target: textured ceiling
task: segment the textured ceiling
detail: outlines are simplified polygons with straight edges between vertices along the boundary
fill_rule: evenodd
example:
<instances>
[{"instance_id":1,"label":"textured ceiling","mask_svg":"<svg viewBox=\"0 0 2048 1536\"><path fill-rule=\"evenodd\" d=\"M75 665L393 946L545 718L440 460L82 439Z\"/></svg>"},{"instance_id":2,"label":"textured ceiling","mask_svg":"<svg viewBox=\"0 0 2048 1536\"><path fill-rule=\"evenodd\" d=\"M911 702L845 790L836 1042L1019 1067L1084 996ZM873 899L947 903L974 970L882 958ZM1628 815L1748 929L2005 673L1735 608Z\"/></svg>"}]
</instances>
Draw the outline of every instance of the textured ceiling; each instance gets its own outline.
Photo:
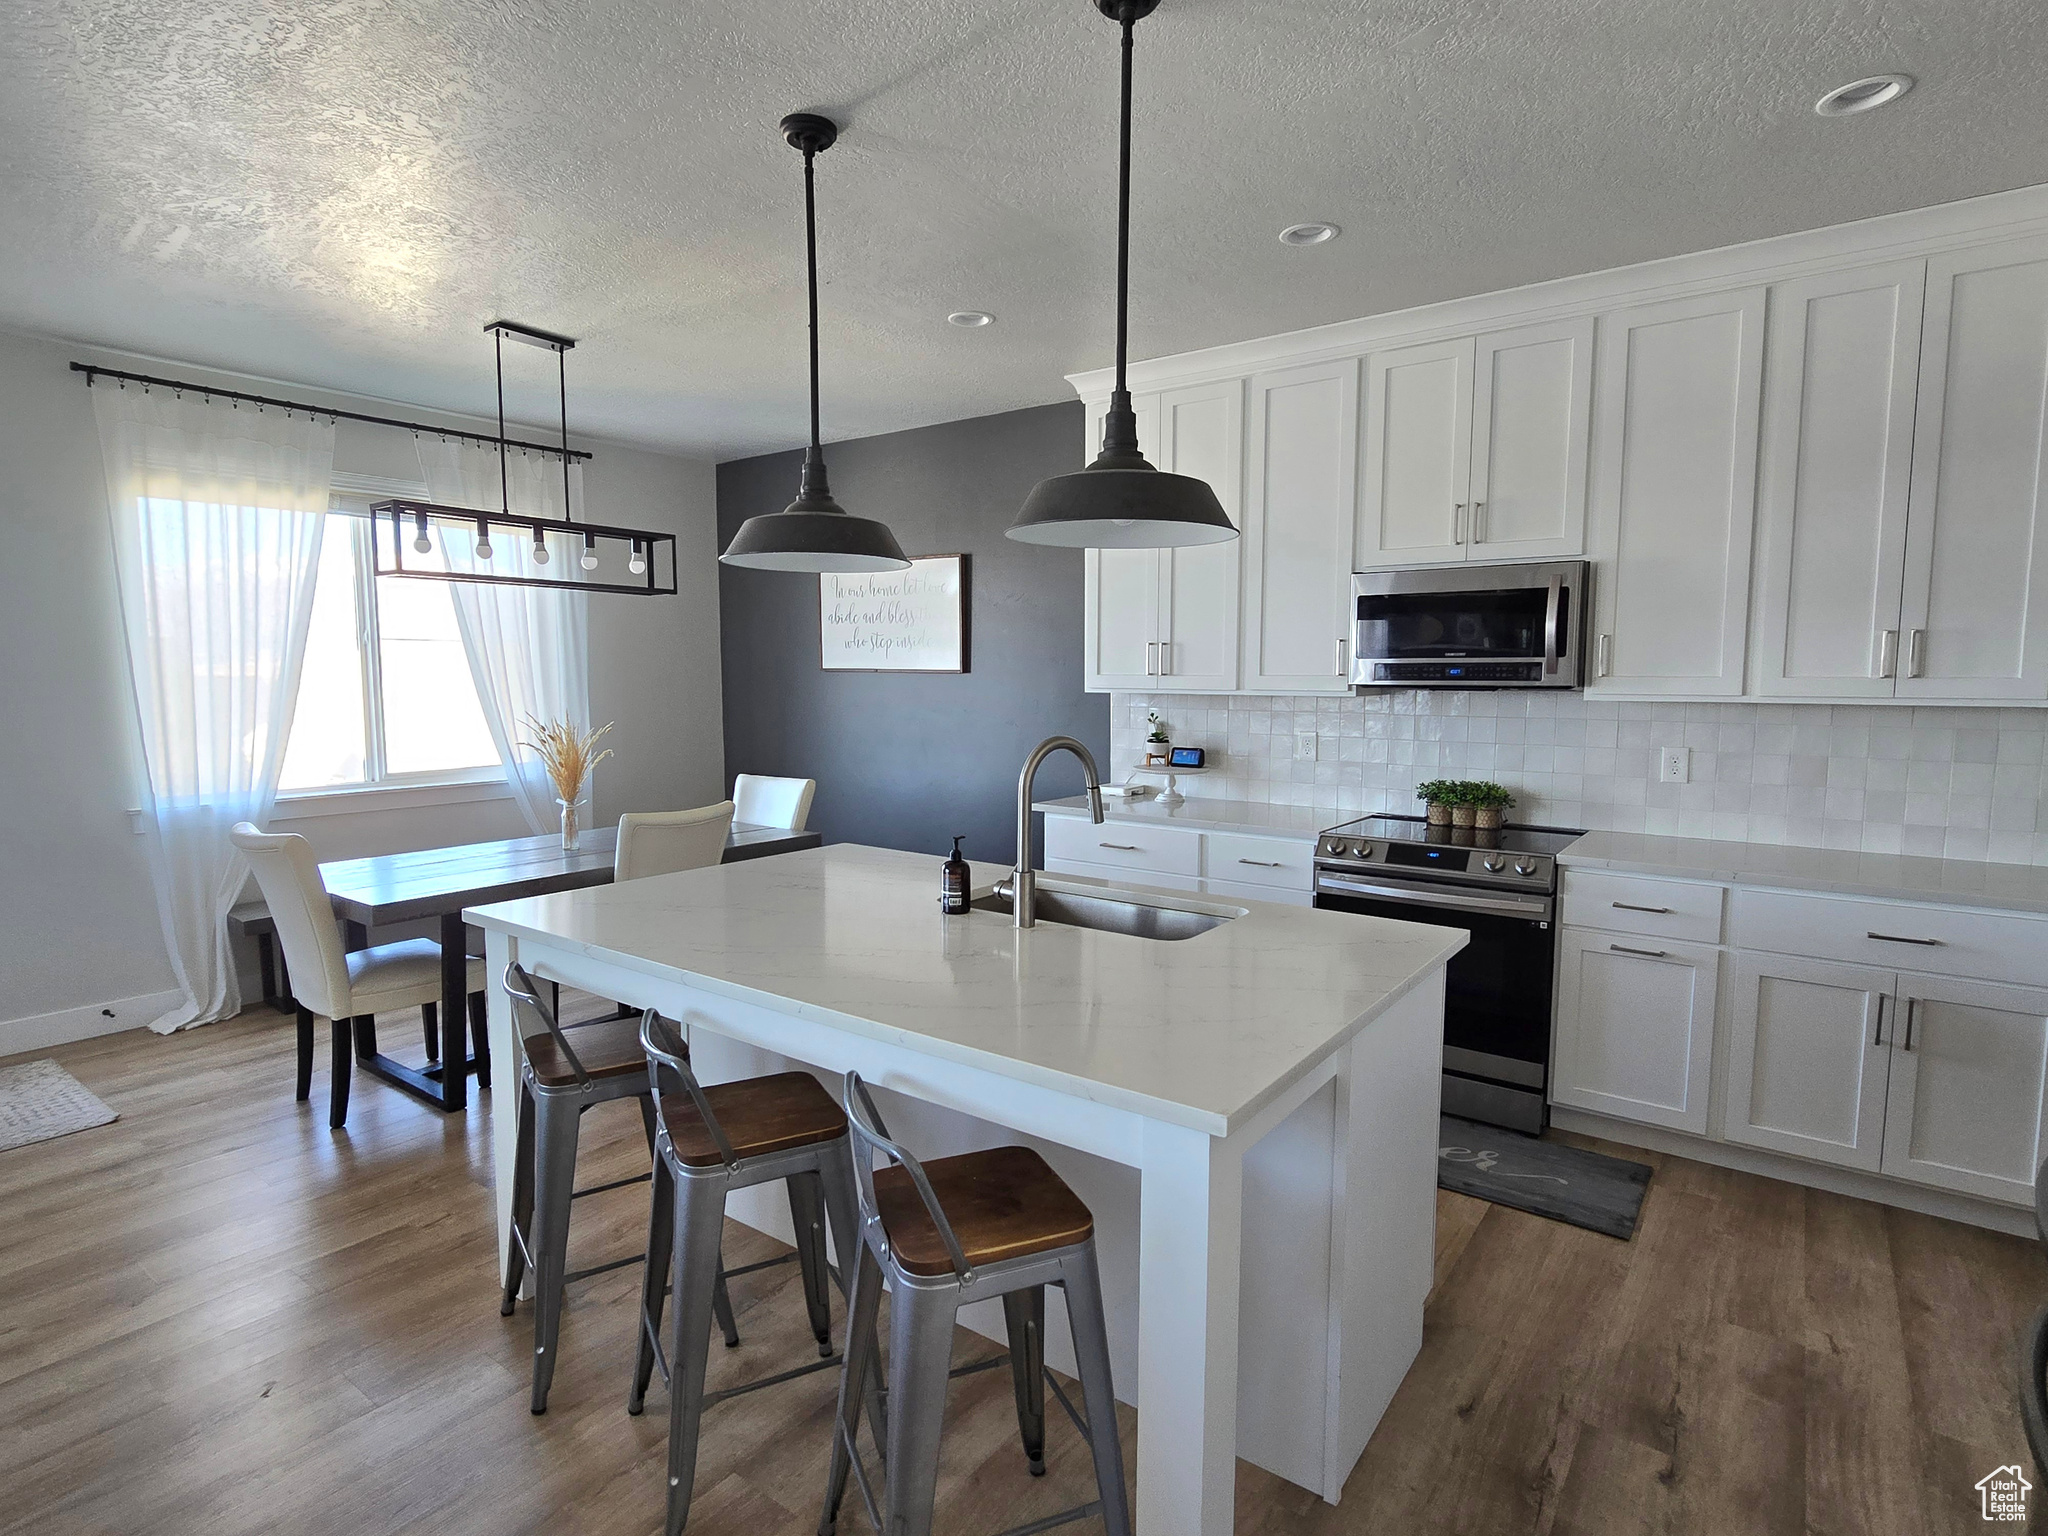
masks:
<instances>
[{"instance_id":1,"label":"textured ceiling","mask_svg":"<svg viewBox=\"0 0 2048 1536\"><path fill-rule=\"evenodd\" d=\"M1115 32L1085 0L810 0L586 0L0 1L0 325L454 410L489 408L491 354L479 327L499 314L583 338L570 360L572 420L608 436L730 457L798 443L804 432L800 160L773 132L783 112L822 109L848 127L819 165L827 437L860 435L1064 398L1063 374L1110 360ZM1158 355L2033 183L2048 176L2041 73L2048 60L2048 4L2027 0L1168 0L1138 31L1133 354ZM1821 120L1809 107L1825 87L1893 67L1922 82L1902 103L1863 118ZM552 415L551 359L517 348L514 414ZM1277 229L1304 218L1335 220L1346 234L1325 248L1284 248ZM959 307L993 310L997 325L963 332L942 318Z\"/></svg>"}]
</instances>

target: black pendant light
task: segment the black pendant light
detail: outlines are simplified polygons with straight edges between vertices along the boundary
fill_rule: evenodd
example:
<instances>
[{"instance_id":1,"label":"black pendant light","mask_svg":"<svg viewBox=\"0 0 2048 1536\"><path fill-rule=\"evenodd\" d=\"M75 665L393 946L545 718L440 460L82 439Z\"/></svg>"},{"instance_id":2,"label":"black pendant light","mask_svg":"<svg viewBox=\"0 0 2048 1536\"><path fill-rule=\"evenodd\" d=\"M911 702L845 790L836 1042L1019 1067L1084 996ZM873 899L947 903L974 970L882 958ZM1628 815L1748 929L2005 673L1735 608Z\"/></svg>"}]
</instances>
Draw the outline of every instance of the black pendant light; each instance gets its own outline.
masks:
<instances>
[{"instance_id":1,"label":"black pendant light","mask_svg":"<svg viewBox=\"0 0 2048 1536\"><path fill-rule=\"evenodd\" d=\"M721 559L724 563L756 569L818 573L853 573L907 568L910 563L885 523L848 514L831 496L819 436L818 294L813 167L814 157L836 142L838 128L829 118L800 112L783 118L779 128L785 141L803 153L809 286L810 361L810 444L804 461L798 498L781 512L756 515L742 524Z\"/></svg>"},{"instance_id":2,"label":"black pendant light","mask_svg":"<svg viewBox=\"0 0 2048 1536\"><path fill-rule=\"evenodd\" d=\"M1044 545L1097 548L1162 548L1219 543L1239 536L1209 484L1199 478L1158 471L1139 450L1135 417L1126 383L1133 31L1136 23L1155 10L1158 0L1096 0L1097 9L1122 28L1122 54L1115 386L1105 420L1101 454L1083 471L1048 478L1035 486L1007 534L1013 540Z\"/></svg>"}]
</instances>

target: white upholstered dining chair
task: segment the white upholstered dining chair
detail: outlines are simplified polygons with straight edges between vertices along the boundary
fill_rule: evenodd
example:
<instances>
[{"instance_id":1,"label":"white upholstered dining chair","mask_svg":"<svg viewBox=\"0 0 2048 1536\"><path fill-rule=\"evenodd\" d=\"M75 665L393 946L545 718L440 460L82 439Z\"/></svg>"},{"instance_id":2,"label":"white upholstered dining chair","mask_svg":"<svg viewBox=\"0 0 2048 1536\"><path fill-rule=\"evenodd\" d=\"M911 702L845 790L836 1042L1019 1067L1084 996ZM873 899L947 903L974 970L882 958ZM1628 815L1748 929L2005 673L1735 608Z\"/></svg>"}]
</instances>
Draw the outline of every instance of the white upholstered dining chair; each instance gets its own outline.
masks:
<instances>
[{"instance_id":1,"label":"white upholstered dining chair","mask_svg":"<svg viewBox=\"0 0 2048 1536\"><path fill-rule=\"evenodd\" d=\"M723 856L727 837L735 817L735 802L728 800L709 806L683 811L623 814L619 821L614 870L614 881L624 881L719 864Z\"/></svg>"},{"instance_id":2,"label":"white upholstered dining chair","mask_svg":"<svg viewBox=\"0 0 2048 1536\"><path fill-rule=\"evenodd\" d=\"M309 842L300 835L264 833L250 822L239 822L230 832L231 841L247 857L260 887L288 966L297 1003L297 1100L309 1099L316 1017L329 1019L332 1033L331 1127L338 1129L345 1125L357 1020L370 1023L378 1013L410 1008L437 1009L441 998L441 955L438 943L421 937L347 953ZM471 1026L480 1059L485 1049L481 1024L484 962L470 957L466 977Z\"/></svg>"},{"instance_id":3,"label":"white upholstered dining chair","mask_svg":"<svg viewBox=\"0 0 2048 1536\"><path fill-rule=\"evenodd\" d=\"M735 820L740 824L800 831L805 830L816 787L816 780L740 774L736 776L733 795L736 806Z\"/></svg>"}]
</instances>

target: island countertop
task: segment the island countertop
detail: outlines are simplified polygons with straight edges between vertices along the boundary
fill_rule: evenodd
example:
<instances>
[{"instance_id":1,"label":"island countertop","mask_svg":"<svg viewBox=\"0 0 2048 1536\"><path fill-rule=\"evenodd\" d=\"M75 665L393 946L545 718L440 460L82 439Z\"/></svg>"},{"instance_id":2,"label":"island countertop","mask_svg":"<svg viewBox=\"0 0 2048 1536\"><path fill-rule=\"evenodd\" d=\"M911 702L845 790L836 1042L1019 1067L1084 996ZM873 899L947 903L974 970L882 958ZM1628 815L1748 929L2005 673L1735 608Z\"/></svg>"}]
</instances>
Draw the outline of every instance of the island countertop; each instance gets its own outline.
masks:
<instances>
[{"instance_id":1,"label":"island countertop","mask_svg":"<svg viewBox=\"0 0 2048 1536\"><path fill-rule=\"evenodd\" d=\"M1155 941L1050 923L1019 931L1005 914L979 911L947 918L938 910L939 857L845 844L471 909L469 922L606 959L616 964L1214 1135L1227 1135L1409 992L1468 942L1461 930L1265 903L1156 893L1169 903L1243 914L1189 940ZM1009 870L976 863L974 895L985 895Z\"/></svg>"}]
</instances>

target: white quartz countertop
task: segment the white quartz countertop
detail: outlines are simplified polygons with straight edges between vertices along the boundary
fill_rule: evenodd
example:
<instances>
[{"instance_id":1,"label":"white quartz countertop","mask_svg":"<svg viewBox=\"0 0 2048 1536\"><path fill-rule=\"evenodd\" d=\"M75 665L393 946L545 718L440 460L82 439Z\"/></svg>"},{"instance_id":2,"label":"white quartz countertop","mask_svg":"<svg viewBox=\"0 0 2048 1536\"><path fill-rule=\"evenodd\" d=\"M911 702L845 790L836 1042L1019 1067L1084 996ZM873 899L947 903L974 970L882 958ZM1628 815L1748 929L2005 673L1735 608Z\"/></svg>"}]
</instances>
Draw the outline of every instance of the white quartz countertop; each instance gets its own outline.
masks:
<instances>
[{"instance_id":1,"label":"white quartz countertop","mask_svg":"<svg viewBox=\"0 0 2048 1536\"><path fill-rule=\"evenodd\" d=\"M1162 807L1155 798L1128 800L1103 795L1105 820L1163 826L1178 826L1200 831L1288 837L1312 842L1322 829L1349 818L1330 810L1229 800L1186 798L1180 806ZM1088 816L1089 808L1085 794L1071 797L1035 802L1032 809L1049 814Z\"/></svg>"},{"instance_id":2,"label":"white quartz countertop","mask_svg":"<svg viewBox=\"0 0 2048 1536\"><path fill-rule=\"evenodd\" d=\"M1881 898L2048 914L2048 867L2043 867L1616 832L1592 832L1574 842L1557 856L1564 866Z\"/></svg>"},{"instance_id":3,"label":"white quartz countertop","mask_svg":"<svg viewBox=\"0 0 2048 1536\"><path fill-rule=\"evenodd\" d=\"M1155 941L1048 923L1020 932L1004 914L977 911L948 918L938 908L941 858L851 845L835 846L469 909L468 921L527 940L564 946L622 966L1215 1135L1227 1135L1413 988L1468 942L1464 931L1282 905L1157 893L1168 903L1238 911L1244 914L1190 940ZM975 895L986 893L1009 870L976 863Z\"/></svg>"}]
</instances>

